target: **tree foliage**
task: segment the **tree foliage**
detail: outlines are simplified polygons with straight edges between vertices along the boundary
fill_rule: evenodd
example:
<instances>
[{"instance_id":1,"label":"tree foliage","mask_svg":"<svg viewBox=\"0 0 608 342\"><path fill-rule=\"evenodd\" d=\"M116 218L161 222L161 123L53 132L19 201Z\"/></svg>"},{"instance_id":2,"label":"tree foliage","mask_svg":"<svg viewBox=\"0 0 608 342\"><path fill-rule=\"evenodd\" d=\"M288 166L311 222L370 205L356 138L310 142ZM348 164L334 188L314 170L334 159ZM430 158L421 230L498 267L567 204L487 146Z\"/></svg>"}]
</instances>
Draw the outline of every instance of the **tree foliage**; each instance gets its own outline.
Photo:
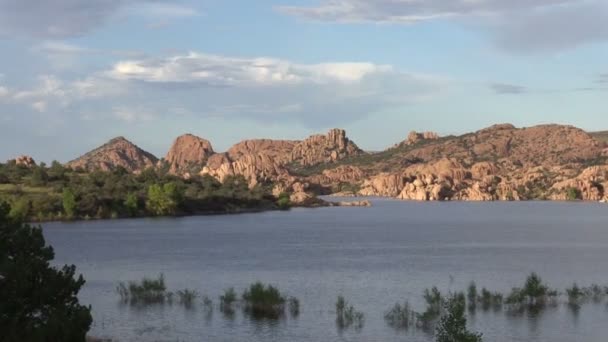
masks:
<instances>
[{"instance_id":1,"label":"tree foliage","mask_svg":"<svg viewBox=\"0 0 608 342\"><path fill-rule=\"evenodd\" d=\"M247 180L241 176L227 177L223 183L208 175L200 176L196 175L188 179L184 179L155 168L149 168L138 174L130 173L123 168L117 168L111 171L97 171L87 172L66 168L57 162L53 162L50 167L43 165L29 168L11 163L0 164L0 199L9 202L14 209L15 214L32 221L36 220L75 219L127 217L231 212L246 209L272 208L278 206L268 186L256 186L250 190ZM46 182L33 182L38 177Z\"/></svg>"},{"instance_id":2,"label":"tree foliage","mask_svg":"<svg viewBox=\"0 0 608 342\"><path fill-rule=\"evenodd\" d=\"M40 227L33 227L9 216L10 207L3 203L0 207L0 329L2 341L10 342L83 341L92 321L90 308L79 304L77 294L85 282L81 275L75 279L75 266L64 266L60 269L52 268L49 263L55 258L52 247L46 245Z\"/></svg>"},{"instance_id":3,"label":"tree foliage","mask_svg":"<svg viewBox=\"0 0 608 342\"><path fill-rule=\"evenodd\" d=\"M444 305L445 312L442 316L436 329L436 342L482 342L482 335L468 331L466 325L467 321L465 315L465 304L464 295L459 296L453 296L446 301Z\"/></svg>"}]
</instances>

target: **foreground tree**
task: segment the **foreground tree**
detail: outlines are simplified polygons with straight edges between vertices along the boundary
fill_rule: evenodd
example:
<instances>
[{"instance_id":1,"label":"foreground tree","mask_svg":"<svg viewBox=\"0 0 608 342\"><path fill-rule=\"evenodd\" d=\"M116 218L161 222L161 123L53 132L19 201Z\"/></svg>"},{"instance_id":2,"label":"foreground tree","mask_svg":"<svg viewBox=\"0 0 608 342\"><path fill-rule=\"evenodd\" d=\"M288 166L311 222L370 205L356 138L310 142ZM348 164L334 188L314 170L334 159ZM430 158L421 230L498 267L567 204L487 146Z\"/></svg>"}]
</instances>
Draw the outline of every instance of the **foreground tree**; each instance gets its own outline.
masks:
<instances>
[{"instance_id":1,"label":"foreground tree","mask_svg":"<svg viewBox=\"0 0 608 342\"><path fill-rule=\"evenodd\" d=\"M76 342L83 342L92 322L90 308L79 304L77 294L85 282L81 275L75 280L75 266L65 266L60 270L50 266L49 262L55 257L52 247L45 245L45 241L40 227L33 227L9 216L10 208L7 204L0 202L0 340L7 342L49 342L53 341Z\"/></svg>"},{"instance_id":2,"label":"foreground tree","mask_svg":"<svg viewBox=\"0 0 608 342\"><path fill-rule=\"evenodd\" d=\"M436 331L436 342L482 342L482 335L480 334L469 332L466 327L465 306L464 296L453 296L448 299L444 305L445 312L438 325Z\"/></svg>"}]
</instances>

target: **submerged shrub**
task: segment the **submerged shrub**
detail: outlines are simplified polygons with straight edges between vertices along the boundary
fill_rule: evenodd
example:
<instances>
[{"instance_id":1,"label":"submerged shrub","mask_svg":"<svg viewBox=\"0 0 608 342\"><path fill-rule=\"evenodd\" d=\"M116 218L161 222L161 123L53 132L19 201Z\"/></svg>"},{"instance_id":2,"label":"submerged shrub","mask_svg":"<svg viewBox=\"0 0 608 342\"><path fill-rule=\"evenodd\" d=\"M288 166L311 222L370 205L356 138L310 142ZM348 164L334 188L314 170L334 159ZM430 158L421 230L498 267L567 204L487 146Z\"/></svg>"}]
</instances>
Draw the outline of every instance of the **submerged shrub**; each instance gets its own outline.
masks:
<instances>
[{"instance_id":1,"label":"submerged shrub","mask_svg":"<svg viewBox=\"0 0 608 342\"><path fill-rule=\"evenodd\" d=\"M427 306L426 310L422 314L418 314L418 322L422 327L426 329L431 327L441 315L443 304L443 298L440 291L435 286L431 289L426 289L423 296Z\"/></svg>"},{"instance_id":2,"label":"submerged shrub","mask_svg":"<svg viewBox=\"0 0 608 342\"><path fill-rule=\"evenodd\" d=\"M220 296L220 305L223 306L231 306L237 300L237 296L236 292L233 288L229 288L224 291L224 294Z\"/></svg>"},{"instance_id":3,"label":"submerged shrub","mask_svg":"<svg viewBox=\"0 0 608 342\"><path fill-rule=\"evenodd\" d=\"M183 290L177 291L178 298L180 303L188 308L191 307L198 296L198 294L195 290L185 289Z\"/></svg>"},{"instance_id":4,"label":"submerged shrub","mask_svg":"<svg viewBox=\"0 0 608 342\"><path fill-rule=\"evenodd\" d=\"M511 292L507 297L505 303L516 308L524 308L539 309L544 307L548 303L554 303L559 294L556 290L553 290L548 287L536 273L531 273L527 278L523 287L521 288L513 288Z\"/></svg>"},{"instance_id":5,"label":"submerged shrub","mask_svg":"<svg viewBox=\"0 0 608 342\"><path fill-rule=\"evenodd\" d=\"M300 303L298 299L294 297L290 297L288 300L288 303L289 311L292 317L296 317L299 316L300 310Z\"/></svg>"},{"instance_id":6,"label":"submerged shrub","mask_svg":"<svg viewBox=\"0 0 608 342\"><path fill-rule=\"evenodd\" d=\"M483 310L487 310L492 307L495 309L499 309L503 303L503 294L496 292L493 293L485 288L483 288L479 297L478 300L481 304Z\"/></svg>"},{"instance_id":7,"label":"submerged shrub","mask_svg":"<svg viewBox=\"0 0 608 342\"><path fill-rule=\"evenodd\" d=\"M411 308L409 302L405 301L403 305L396 303L390 310L385 313L384 318L388 325L396 329L408 329L416 323L416 319L417 315Z\"/></svg>"},{"instance_id":8,"label":"submerged shrub","mask_svg":"<svg viewBox=\"0 0 608 342\"><path fill-rule=\"evenodd\" d=\"M361 329L364 324L364 315L361 311L356 311L355 308L346 301L343 296L338 296L335 306L336 310L336 324L339 329L345 329L353 326L357 329Z\"/></svg>"},{"instance_id":9,"label":"submerged shrub","mask_svg":"<svg viewBox=\"0 0 608 342\"><path fill-rule=\"evenodd\" d=\"M277 318L284 314L286 300L277 288L271 285L265 285L260 282L256 282L249 287L242 295L242 299L244 304L244 308L246 312L251 314L255 317L262 318Z\"/></svg>"},{"instance_id":10,"label":"submerged shrub","mask_svg":"<svg viewBox=\"0 0 608 342\"><path fill-rule=\"evenodd\" d=\"M471 282L467 290L467 294L468 306L469 310L475 310L478 298L478 293L477 288L475 282Z\"/></svg>"},{"instance_id":11,"label":"submerged shrub","mask_svg":"<svg viewBox=\"0 0 608 342\"><path fill-rule=\"evenodd\" d=\"M465 307L464 294L456 294L449 298L445 303L443 307L445 312L441 317L435 333L437 342L482 342L482 335L468 331L466 326Z\"/></svg>"}]
</instances>

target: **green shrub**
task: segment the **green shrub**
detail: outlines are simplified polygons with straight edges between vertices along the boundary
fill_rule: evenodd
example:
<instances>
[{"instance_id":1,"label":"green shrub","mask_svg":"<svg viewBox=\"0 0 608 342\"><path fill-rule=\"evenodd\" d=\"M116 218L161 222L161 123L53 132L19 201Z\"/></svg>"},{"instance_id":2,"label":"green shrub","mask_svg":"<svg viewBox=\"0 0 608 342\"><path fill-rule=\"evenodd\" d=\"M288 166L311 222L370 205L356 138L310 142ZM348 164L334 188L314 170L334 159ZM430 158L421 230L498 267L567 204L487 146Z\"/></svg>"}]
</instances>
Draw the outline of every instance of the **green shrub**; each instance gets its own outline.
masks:
<instances>
[{"instance_id":1,"label":"green shrub","mask_svg":"<svg viewBox=\"0 0 608 342\"><path fill-rule=\"evenodd\" d=\"M422 314L418 314L418 323L425 329L432 327L436 321L440 316L442 311L444 301L440 291L435 287L431 289L425 289L424 296L423 296L427 306L426 310Z\"/></svg>"},{"instance_id":2,"label":"green shrub","mask_svg":"<svg viewBox=\"0 0 608 342\"><path fill-rule=\"evenodd\" d=\"M573 201L577 200L582 199L582 195L580 190L578 188L572 187L570 187L566 189L566 199L569 201Z\"/></svg>"},{"instance_id":3,"label":"green shrub","mask_svg":"<svg viewBox=\"0 0 608 342\"><path fill-rule=\"evenodd\" d=\"M445 312L442 316L437 327L435 334L437 342L482 342L482 334L473 333L468 331L466 325L467 321L465 315L465 302L463 297L459 294L454 296L453 296L446 301L443 308Z\"/></svg>"},{"instance_id":4,"label":"green shrub","mask_svg":"<svg viewBox=\"0 0 608 342\"><path fill-rule=\"evenodd\" d=\"M282 210L288 210L291 206L290 195L287 193L283 192L278 196L277 203L278 208Z\"/></svg>"},{"instance_id":5,"label":"green shrub","mask_svg":"<svg viewBox=\"0 0 608 342\"><path fill-rule=\"evenodd\" d=\"M194 302L199 295L198 295L197 291L188 289L185 289L177 291L177 295L179 299L180 304L184 305L186 308L190 308L193 306Z\"/></svg>"},{"instance_id":6,"label":"green shrub","mask_svg":"<svg viewBox=\"0 0 608 342\"><path fill-rule=\"evenodd\" d=\"M243 292L242 297L245 311L257 318L276 318L284 314L286 300L277 288L270 285L265 285L260 282L256 282Z\"/></svg>"}]
</instances>

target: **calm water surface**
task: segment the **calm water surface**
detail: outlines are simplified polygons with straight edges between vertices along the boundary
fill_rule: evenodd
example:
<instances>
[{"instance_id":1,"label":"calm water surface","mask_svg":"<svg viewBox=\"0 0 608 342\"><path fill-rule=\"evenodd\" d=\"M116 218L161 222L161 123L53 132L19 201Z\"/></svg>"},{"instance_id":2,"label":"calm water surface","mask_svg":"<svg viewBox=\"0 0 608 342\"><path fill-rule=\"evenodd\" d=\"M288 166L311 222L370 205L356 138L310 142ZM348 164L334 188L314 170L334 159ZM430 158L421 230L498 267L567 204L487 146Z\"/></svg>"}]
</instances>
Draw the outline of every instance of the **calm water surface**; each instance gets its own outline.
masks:
<instances>
[{"instance_id":1,"label":"calm water surface","mask_svg":"<svg viewBox=\"0 0 608 342\"><path fill-rule=\"evenodd\" d=\"M75 263L87 282L80 295L82 302L92 305L94 320L91 335L126 341L431 341L433 337L417 331L400 332L385 326L383 315L395 302L407 299L419 311L423 311L422 290L435 285L444 291L465 290L471 279L481 286L505 292L521 284L530 272L536 271L553 287L564 289L577 280L581 286L596 283L608 285L608 206L604 204L542 202L510 203L419 203L378 199L371 208L343 208L297 209L285 212L164 219L146 219L44 224L44 234L55 249L57 263ZM114 290L118 282L156 275L163 272L169 289L193 288L217 302L224 288L235 287L239 293L250 283L259 280L272 283L301 301L301 316L277 321L253 321L240 314L232 318L224 317L217 309L210 315L200 306L188 310L179 305L138 308L122 305ZM586 304L576 313L563 304L537 315L514 316L503 312L478 313L469 319L472 328L484 333L484 341L545 341L557 342L588 341L606 342L608 334L608 307L604 304ZM365 314L366 320L363 330L337 332L333 308L336 298L340 293Z\"/></svg>"}]
</instances>

